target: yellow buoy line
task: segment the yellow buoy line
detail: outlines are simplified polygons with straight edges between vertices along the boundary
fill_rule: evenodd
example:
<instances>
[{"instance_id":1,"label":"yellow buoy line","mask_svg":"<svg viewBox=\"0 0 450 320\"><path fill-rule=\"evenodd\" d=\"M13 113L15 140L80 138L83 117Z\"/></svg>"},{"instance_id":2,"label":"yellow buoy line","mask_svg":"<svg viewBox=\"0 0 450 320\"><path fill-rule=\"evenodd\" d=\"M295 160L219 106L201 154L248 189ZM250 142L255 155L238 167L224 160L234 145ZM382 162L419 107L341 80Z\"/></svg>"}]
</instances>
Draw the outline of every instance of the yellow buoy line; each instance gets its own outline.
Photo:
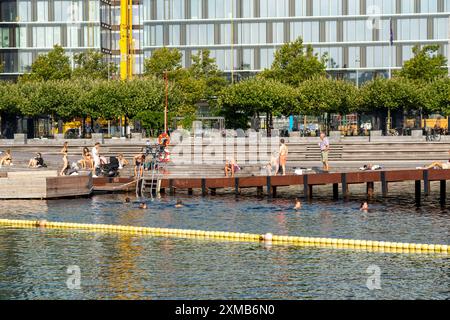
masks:
<instances>
[{"instance_id":1,"label":"yellow buoy line","mask_svg":"<svg viewBox=\"0 0 450 320\"><path fill-rule=\"evenodd\" d=\"M273 244L282 244L309 247L324 248L353 249L372 252L374 251L396 253L441 253L446 254L450 253L450 245L405 243L379 241L326 238L305 237L291 236L279 236L268 233L263 235L259 234L239 233L231 232L159 228L129 226L96 224L88 224L57 222L51 222L44 220L32 221L34 220L20 220L0 219L0 226L6 226L28 228L70 229L112 233L129 233L139 235L146 235L196 239L207 239L227 241L254 242L263 242Z\"/></svg>"}]
</instances>

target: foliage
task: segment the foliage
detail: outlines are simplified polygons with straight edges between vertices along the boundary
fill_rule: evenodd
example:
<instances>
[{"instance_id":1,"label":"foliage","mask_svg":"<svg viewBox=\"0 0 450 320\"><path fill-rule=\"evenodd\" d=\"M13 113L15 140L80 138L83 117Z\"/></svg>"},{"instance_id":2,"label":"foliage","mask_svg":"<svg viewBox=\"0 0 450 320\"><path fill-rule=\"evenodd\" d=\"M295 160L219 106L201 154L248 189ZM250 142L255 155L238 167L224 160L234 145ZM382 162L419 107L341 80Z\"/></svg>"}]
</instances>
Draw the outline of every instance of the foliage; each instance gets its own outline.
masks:
<instances>
[{"instance_id":1,"label":"foliage","mask_svg":"<svg viewBox=\"0 0 450 320\"><path fill-rule=\"evenodd\" d=\"M409 110L418 109L423 106L424 102L420 98L420 93L417 86L414 82L407 79L399 78L395 78L391 79L376 79L365 84L360 90L361 104L358 111L368 112L386 109L396 110L402 108Z\"/></svg>"},{"instance_id":2,"label":"foliage","mask_svg":"<svg viewBox=\"0 0 450 320\"><path fill-rule=\"evenodd\" d=\"M276 114L291 114L294 109L294 105L296 101L296 91L291 87L274 80L254 78L246 80L224 89L220 95L218 101L219 106L222 108L222 114L225 115L228 125L237 128L243 128L247 127L247 118L259 113Z\"/></svg>"},{"instance_id":3,"label":"foliage","mask_svg":"<svg viewBox=\"0 0 450 320\"><path fill-rule=\"evenodd\" d=\"M105 61L105 55L98 51L91 49L87 51L79 53L74 55L74 59L75 67L73 71L73 77L83 78L100 79L107 79L116 74L118 69L116 65L112 62Z\"/></svg>"},{"instance_id":4,"label":"foliage","mask_svg":"<svg viewBox=\"0 0 450 320\"><path fill-rule=\"evenodd\" d=\"M298 100L296 112L300 114L319 115L326 113L334 113L347 114L355 110L358 106L358 92L354 84L340 80L335 80L322 77L318 77L304 81L299 87L297 91L298 92L297 99Z\"/></svg>"},{"instance_id":5,"label":"foliage","mask_svg":"<svg viewBox=\"0 0 450 320\"><path fill-rule=\"evenodd\" d=\"M261 77L277 80L283 83L295 86L306 80L319 76L326 76L326 69L327 55L320 56L314 53L311 45L304 46L302 38L299 38L293 42L284 44L275 54L273 63L270 69L266 69L261 73Z\"/></svg>"},{"instance_id":6,"label":"foliage","mask_svg":"<svg viewBox=\"0 0 450 320\"><path fill-rule=\"evenodd\" d=\"M412 48L414 56L409 60L405 62L403 68L396 74L399 76L408 79L423 81L431 81L437 78L446 76L448 71L446 67L447 63L446 57L438 52L439 48L439 45L426 45L421 48L418 44Z\"/></svg>"},{"instance_id":7,"label":"foliage","mask_svg":"<svg viewBox=\"0 0 450 320\"><path fill-rule=\"evenodd\" d=\"M70 79L72 70L71 69L69 57L65 55L64 49L60 45L55 45L53 49L46 54L39 55L37 59L32 63L31 68L31 72L22 76L21 81L40 81L59 80Z\"/></svg>"},{"instance_id":8,"label":"foliage","mask_svg":"<svg viewBox=\"0 0 450 320\"><path fill-rule=\"evenodd\" d=\"M171 49L164 47L154 51L151 57L144 60L144 76L153 76L162 79L166 71L170 73L172 77L176 78L177 72L182 70L182 53L177 49Z\"/></svg>"}]
</instances>

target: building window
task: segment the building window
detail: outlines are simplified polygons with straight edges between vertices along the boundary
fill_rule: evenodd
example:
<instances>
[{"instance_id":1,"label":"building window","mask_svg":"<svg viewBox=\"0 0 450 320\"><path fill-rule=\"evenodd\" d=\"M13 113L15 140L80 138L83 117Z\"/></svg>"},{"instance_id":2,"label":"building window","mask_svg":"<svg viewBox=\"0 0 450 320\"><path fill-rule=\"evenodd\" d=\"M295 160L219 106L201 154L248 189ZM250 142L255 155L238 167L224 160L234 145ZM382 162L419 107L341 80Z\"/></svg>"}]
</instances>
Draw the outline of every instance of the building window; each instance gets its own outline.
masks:
<instances>
[{"instance_id":1,"label":"building window","mask_svg":"<svg viewBox=\"0 0 450 320\"><path fill-rule=\"evenodd\" d=\"M189 45L210 45L214 43L214 24L202 24L200 25L187 25L186 29L187 43Z\"/></svg>"},{"instance_id":2,"label":"building window","mask_svg":"<svg viewBox=\"0 0 450 320\"><path fill-rule=\"evenodd\" d=\"M291 41L293 41L300 37L304 40L303 41L308 43L313 42L319 42L319 22L311 22L307 21L305 22L295 22L291 23L291 34L290 32Z\"/></svg>"},{"instance_id":3,"label":"building window","mask_svg":"<svg viewBox=\"0 0 450 320\"><path fill-rule=\"evenodd\" d=\"M31 0L18 0L18 10L17 17L18 21L28 22L31 21Z\"/></svg>"},{"instance_id":4,"label":"building window","mask_svg":"<svg viewBox=\"0 0 450 320\"><path fill-rule=\"evenodd\" d=\"M435 18L433 22L434 22L434 39L448 39L448 32L449 34L448 27L448 18Z\"/></svg>"},{"instance_id":5,"label":"building window","mask_svg":"<svg viewBox=\"0 0 450 320\"><path fill-rule=\"evenodd\" d=\"M169 25L169 45L176 46L180 45L180 25Z\"/></svg>"},{"instance_id":6,"label":"building window","mask_svg":"<svg viewBox=\"0 0 450 320\"><path fill-rule=\"evenodd\" d=\"M274 57L275 49L271 48L263 48L260 50L261 54L260 58L261 64L261 70L270 68L274 60Z\"/></svg>"},{"instance_id":7,"label":"building window","mask_svg":"<svg viewBox=\"0 0 450 320\"><path fill-rule=\"evenodd\" d=\"M396 13L396 10L395 5L396 1L392 0L366 0L366 8L367 14L391 14ZM414 9L414 3L413 5L413 11Z\"/></svg>"},{"instance_id":8,"label":"building window","mask_svg":"<svg viewBox=\"0 0 450 320\"><path fill-rule=\"evenodd\" d=\"M0 28L0 48L8 48L11 46L10 41L10 29L8 28Z\"/></svg>"},{"instance_id":9,"label":"building window","mask_svg":"<svg viewBox=\"0 0 450 320\"><path fill-rule=\"evenodd\" d=\"M266 44L266 23L242 23L238 25L238 43L243 44Z\"/></svg>"},{"instance_id":10,"label":"building window","mask_svg":"<svg viewBox=\"0 0 450 320\"><path fill-rule=\"evenodd\" d=\"M414 13L415 11L415 0L402 0L401 3L401 13Z\"/></svg>"},{"instance_id":11,"label":"building window","mask_svg":"<svg viewBox=\"0 0 450 320\"><path fill-rule=\"evenodd\" d=\"M427 40L427 19L401 19L397 21L398 30L397 35L399 40Z\"/></svg>"},{"instance_id":12,"label":"building window","mask_svg":"<svg viewBox=\"0 0 450 320\"><path fill-rule=\"evenodd\" d=\"M295 16L299 17L306 16L306 0L295 0Z\"/></svg>"},{"instance_id":13,"label":"building window","mask_svg":"<svg viewBox=\"0 0 450 320\"><path fill-rule=\"evenodd\" d=\"M340 0L314 0L313 3L313 15L316 16L333 16L342 15L342 1Z\"/></svg>"},{"instance_id":14,"label":"building window","mask_svg":"<svg viewBox=\"0 0 450 320\"><path fill-rule=\"evenodd\" d=\"M438 0L427 0L425 1L421 1L420 12L423 13L436 13L438 10Z\"/></svg>"},{"instance_id":15,"label":"building window","mask_svg":"<svg viewBox=\"0 0 450 320\"><path fill-rule=\"evenodd\" d=\"M237 10L237 4L236 0L208 0L208 17L209 19L220 18L233 18L238 16L236 14Z\"/></svg>"},{"instance_id":16,"label":"building window","mask_svg":"<svg viewBox=\"0 0 450 320\"><path fill-rule=\"evenodd\" d=\"M190 6L191 12L191 19L201 19L202 17L202 0L191 0L191 8Z\"/></svg>"},{"instance_id":17,"label":"building window","mask_svg":"<svg viewBox=\"0 0 450 320\"><path fill-rule=\"evenodd\" d=\"M241 70L255 70L254 55L254 49L244 49L243 52L242 59L242 63Z\"/></svg>"},{"instance_id":18,"label":"building window","mask_svg":"<svg viewBox=\"0 0 450 320\"><path fill-rule=\"evenodd\" d=\"M250 18L254 17L254 0L242 0L242 18Z\"/></svg>"},{"instance_id":19,"label":"building window","mask_svg":"<svg viewBox=\"0 0 450 320\"><path fill-rule=\"evenodd\" d=\"M360 0L348 0L348 15L360 15Z\"/></svg>"},{"instance_id":20,"label":"building window","mask_svg":"<svg viewBox=\"0 0 450 320\"><path fill-rule=\"evenodd\" d=\"M271 0L261 0L260 3L260 13L261 17L288 17L289 15L288 11L289 7L289 5L288 0L279 0L275 1Z\"/></svg>"},{"instance_id":21,"label":"building window","mask_svg":"<svg viewBox=\"0 0 450 320\"><path fill-rule=\"evenodd\" d=\"M49 11L48 6L48 0L38 0L37 3L37 21L48 21L48 15Z\"/></svg>"}]
</instances>

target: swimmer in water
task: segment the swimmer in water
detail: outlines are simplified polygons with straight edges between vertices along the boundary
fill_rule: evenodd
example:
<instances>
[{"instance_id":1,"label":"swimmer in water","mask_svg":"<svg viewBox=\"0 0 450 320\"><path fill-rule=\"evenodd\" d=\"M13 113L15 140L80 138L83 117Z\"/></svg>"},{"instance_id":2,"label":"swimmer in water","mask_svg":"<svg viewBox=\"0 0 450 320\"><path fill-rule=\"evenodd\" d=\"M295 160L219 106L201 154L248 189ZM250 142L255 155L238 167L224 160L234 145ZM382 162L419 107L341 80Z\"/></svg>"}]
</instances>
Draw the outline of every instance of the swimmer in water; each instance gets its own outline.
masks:
<instances>
[{"instance_id":1,"label":"swimmer in water","mask_svg":"<svg viewBox=\"0 0 450 320\"><path fill-rule=\"evenodd\" d=\"M130 203L131 201L132 200L128 197L125 198L125 203Z\"/></svg>"},{"instance_id":2,"label":"swimmer in water","mask_svg":"<svg viewBox=\"0 0 450 320\"><path fill-rule=\"evenodd\" d=\"M147 204L144 202L142 202L139 206L140 209L147 209Z\"/></svg>"},{"instance_id":3,"label":"swimmer in water","mask_svg":"<svg viewBox=\"0 0 450 320\"><path fill-rule=\"evenodd\" d=\"M295 205L294 210L300 210L302 207L302 205L299 199L297 197L295 200Z\"/></svg>"},{"instance_id":4,"label":"swimmer in water","mask_svg":"<svg viewBox=\"0 0 450 320\"><path fill-rule=\"evenodd\" d=\"M367 202L363 202L360 207L360 211L365 211L366 213L369 209L368 203Z\"/></svg>"},{"instance_id":5,"label":"swimmer in water","mask_svg":"<svg viewBox=\"0 0 450 320\"><path fill-rule=\"evenodd\" d=\"M180 208L184 207L184 205L182 201L181 200L177 200L177 202L175 206L175 208Z\"/></svg>"}]
</instances>

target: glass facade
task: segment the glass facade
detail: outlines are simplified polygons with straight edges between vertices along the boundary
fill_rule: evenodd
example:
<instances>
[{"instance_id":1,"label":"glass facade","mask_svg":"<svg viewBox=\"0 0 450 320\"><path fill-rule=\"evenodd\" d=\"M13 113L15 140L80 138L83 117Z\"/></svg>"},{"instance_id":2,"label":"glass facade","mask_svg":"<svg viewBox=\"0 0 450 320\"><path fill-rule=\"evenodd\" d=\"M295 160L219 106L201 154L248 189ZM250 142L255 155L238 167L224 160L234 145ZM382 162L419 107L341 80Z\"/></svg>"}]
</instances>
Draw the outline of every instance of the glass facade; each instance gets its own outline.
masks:
<instances>
[{"instance_id":1,"label":"glass facade","mask_svg":"<svg viewBox=\"0 0 450 320\"><path fill-rule=\"evenodd\" d=\"M107 0L3 0L0 3L0 59L4 64L3 76L17 75L27 71L36 57L40 54L45 53L52 49L54 45L62 45L71 59L75 54L88 49L97 49L111 55L112 44L111 33L111 1Z\"/></svg>"},{"instance_id":2,"label":"glass facade","mask_svg":"<svg viewBox=\"0 0 450 320\"><path fill-rule=\"evenodd\" d=\"M143 58L150 57L154 50L163 46L179 49L183 54L183 66L189 66L193 54L204 48L210 49L220 68L226 72L243 75L255 73L270 66L273 60L273 54L282 44L300 37L308 44L312 44L317 53L329 55L328 67L330 74L360 82L371 78L377 74L388 74L389 70L399 68L411 55L411 49L414 45L439 44L441 52L449 58L450 0L133 0L133 20L135 59L135 73L143 72ZM57 43L63 45L70 54L89 48L96 48L111 52L113 61L119 63L120 58L119 47L120 1L92 0L9 0L0 2L0 58L6 62L5 72L23 72L38 54L47 50ZM391 26L395 43L390 45Z\"/></svg>"}]
</instances>

